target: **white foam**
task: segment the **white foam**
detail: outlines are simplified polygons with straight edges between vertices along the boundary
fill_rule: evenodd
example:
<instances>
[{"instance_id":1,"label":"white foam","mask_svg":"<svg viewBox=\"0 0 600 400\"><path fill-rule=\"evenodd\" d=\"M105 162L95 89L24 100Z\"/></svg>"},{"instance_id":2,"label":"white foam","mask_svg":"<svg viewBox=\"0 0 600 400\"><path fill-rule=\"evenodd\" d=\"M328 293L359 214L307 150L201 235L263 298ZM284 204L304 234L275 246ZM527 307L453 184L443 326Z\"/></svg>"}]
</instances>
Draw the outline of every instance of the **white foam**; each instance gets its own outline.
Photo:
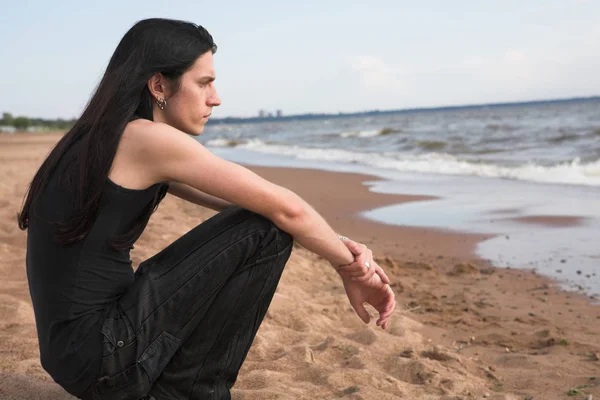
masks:
<instances>
[{"instance_id":1,"label":"white foam","mask_svg":"<svg viewBox=\"0 0 600 400\"><path fill-rule=\"evenodd\" d=\"M339 136L344 137L372 137L380 135L381 131L379 130L365 130L361 131L355 131L343 132L339 134Z\"/></svg>"},{"instance_id":2,"label":"white foam","mask_svg":"<svg viewBox=\"0 0 600 400\"><path fill-rule=\"evenodd\" d=\"M536 165L532 163L514 167L510 167L491 164L467 162L452 155L441 153L429 153L417 155L410 155L392 152L380 154L355 152L332 148L306 148L298 146L267 144L258 139L252 139L244 143L240 143L235 147L268 154L274 154L308 160L318 160L360 164L380 168L409 172L455 175L465 175L485 177L514 179L528 181L561 184L573 184L593 186L600 186L600 160L588 163L581 163L579 159L575 159L570 162L547 166ZM208 142L207 146L223 147L232 145L227 139L216 139Z\"/></svg>"}]
</instances>

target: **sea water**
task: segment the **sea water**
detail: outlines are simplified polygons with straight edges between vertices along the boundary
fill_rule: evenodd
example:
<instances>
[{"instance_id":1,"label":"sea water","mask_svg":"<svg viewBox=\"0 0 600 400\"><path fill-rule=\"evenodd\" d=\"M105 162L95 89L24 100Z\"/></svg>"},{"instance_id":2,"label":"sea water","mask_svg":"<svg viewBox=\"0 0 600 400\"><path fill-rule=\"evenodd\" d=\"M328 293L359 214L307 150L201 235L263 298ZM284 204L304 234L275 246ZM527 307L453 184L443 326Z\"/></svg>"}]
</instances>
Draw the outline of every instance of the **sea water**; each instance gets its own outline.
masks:
<instances>
[{"instance_id":1,"label":"sea water","mask_svg":"<svg viewBox=\"0 0 600 400\"><path fill-rule=\"evenodd\" d=\"M600 228L600 100L530 105L484 106L465 109L416 111L385 115L290 121L266 121L257 123L209 125L199 140L217 154L237 162L260 165L313 168L373 174L385 180L367 183L372 191L378 192L438 196L436 200L395 205L363 212L364 216L384 223L411 226L421 226L451 230L496 234L494 238L478 244L477 253L497 266L531 268L560 279L571 287L583 288L593 294L600 291ZM573 217L576 223L556 226L519 222L518 218L530 216Z\"/></svg>"}]
</instances>

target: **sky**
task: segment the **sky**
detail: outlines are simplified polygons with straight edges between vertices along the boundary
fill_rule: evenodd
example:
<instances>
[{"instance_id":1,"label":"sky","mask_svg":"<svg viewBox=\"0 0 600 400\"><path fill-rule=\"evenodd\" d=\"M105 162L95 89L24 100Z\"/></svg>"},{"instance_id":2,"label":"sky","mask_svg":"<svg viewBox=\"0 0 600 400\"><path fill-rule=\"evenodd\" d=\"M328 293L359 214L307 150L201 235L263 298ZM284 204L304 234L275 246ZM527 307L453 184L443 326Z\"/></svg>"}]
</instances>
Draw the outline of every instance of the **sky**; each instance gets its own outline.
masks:
<instances>
[{"instance_id":1,"label":"sky","mask_svg":"<svg viewBox=\"0 0 600 400\"><path fill-rule=\"evenodd\" d=\"M120 39L134 23L144 18L159 17L188 20L203 26L211 33L218 47L215 57L216 86L223 104L212 112L214 117L255 116L261 108L270 111L281 109L284 115L313 112L330 113L519 101L600 95L600 0L438 0L407 1L401 0L356 1L352 0L247 1L105 0L101 2L26 0L16 2L5 0L0 9L0 112L44 118L77 118L86 105Z\"/></svg>"}]
</instances>

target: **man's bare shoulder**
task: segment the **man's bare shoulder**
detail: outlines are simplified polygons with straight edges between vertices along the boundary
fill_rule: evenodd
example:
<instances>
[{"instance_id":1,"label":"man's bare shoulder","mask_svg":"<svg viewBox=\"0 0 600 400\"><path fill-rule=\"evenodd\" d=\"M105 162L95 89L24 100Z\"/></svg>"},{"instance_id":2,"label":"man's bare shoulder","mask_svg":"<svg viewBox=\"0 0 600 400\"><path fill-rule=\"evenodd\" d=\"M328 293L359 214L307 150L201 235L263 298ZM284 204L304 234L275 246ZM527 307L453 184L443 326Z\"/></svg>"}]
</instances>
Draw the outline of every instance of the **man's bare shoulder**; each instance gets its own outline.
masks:
<instances>
[{"instance_id":1,"label":"man's bare shoulder","mask_svg":"<svg viewBox=\"0 0 600 400\"><path fill-rule=\"evenodd\" d=\"M196 141L183 132L166 124L143 119L138 119L127 124L123 134L122 141L124 145L131 149L137 158L149 158L151 162L157 156L165 156L169 151L174 151L183 144L195 143Z\"/></svg>"},{"instance_id":2,"label":"man's bare shoulder","mask_svg":"<svg viewBox=\"0 0 600 400\"><path fill-rule=\"evenodd\" d=\"M123 139L139 142L140 145L154 145L157 141L163 144L169 136L170 137L184 135L184 133L166 124L143 119L138 119L128 123L123 133Z\"/></svg>"}]
</instances>

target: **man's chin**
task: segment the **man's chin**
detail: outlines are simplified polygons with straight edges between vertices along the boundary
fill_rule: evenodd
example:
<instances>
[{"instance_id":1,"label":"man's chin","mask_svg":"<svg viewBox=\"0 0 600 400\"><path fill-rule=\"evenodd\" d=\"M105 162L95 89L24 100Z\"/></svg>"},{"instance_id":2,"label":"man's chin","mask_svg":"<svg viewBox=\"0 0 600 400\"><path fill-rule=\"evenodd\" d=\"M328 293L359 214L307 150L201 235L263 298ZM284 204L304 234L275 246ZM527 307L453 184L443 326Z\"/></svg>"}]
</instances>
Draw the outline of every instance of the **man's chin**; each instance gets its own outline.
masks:
<instances>
[{"instance_id":1,"label":"man's chin","mask_svg":"<svg viewBox=\"0 0 600 400\"><path fill-rule=\"evenodd\" d=\"M201 135L204 129L204 125L200 125L202 126L197 126L192 129L188 130L188 132L190 135L197 136Z\"/></svg>"}]
</instances>

